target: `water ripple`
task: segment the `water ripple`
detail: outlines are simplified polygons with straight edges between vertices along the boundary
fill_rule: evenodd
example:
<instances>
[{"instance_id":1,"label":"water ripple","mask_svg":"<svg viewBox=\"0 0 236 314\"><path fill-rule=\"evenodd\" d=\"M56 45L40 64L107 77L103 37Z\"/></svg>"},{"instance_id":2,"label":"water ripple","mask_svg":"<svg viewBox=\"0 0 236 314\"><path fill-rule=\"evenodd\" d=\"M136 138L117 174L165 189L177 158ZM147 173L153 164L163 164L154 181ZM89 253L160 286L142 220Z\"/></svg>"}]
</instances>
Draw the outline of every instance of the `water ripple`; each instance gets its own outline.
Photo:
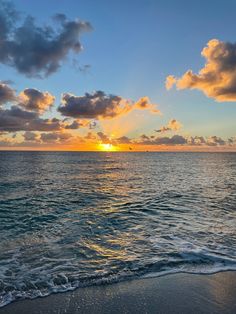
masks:
<instances>
[{"instance_id":1,"label":"water ripple","mask_svg":"<svg viewBox=\"0 0 236 314\"><path fill-rule=\"evenodd\" d=\"M199 153L92 153L0 152L0 238L0 306L22 298L31 298L74 289L82 286L108 283L143 276L156 276L176 272L212 273L221 270L236 269L236 153Z\"/></svg>"}]
</instances>

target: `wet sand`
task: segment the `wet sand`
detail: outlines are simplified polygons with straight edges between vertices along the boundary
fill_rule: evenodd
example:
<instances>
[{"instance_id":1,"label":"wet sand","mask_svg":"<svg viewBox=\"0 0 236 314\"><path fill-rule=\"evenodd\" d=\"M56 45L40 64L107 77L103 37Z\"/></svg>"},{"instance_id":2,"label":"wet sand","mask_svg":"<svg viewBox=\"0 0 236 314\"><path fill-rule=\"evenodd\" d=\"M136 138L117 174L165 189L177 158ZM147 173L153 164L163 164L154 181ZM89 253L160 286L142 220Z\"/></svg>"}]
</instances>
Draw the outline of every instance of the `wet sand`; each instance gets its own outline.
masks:
<instances>
[{"instance_id":1,"label":"wet sand","mask_svg":"<svg viewBox=\"0 0 236 314\"><path fill-rule=\"evenodd\" d=\"M32 300L24 300L15 302L0 309L0 314L45 314L58 313L56 314L69 313L127 313L172 313L186 314L192 313L196 314L207 313L211 314L216 313L232 314L236 312L236 272L222 272L211 275L176 274L155 278L140 279L102 286L96 286L83 288L70 292L54 294L44 298L39 298Z\"/></svg>"}]
</instances>

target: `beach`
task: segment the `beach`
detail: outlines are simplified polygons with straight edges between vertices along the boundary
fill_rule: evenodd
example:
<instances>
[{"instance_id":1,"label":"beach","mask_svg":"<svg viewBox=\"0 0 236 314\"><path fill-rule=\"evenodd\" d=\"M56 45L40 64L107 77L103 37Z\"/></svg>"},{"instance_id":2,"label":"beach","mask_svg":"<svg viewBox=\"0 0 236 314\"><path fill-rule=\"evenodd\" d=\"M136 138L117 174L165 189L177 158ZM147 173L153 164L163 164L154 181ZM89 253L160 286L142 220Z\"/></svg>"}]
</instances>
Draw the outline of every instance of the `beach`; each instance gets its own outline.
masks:
<instances>
[{"instance_id":1,"label":"beach","mask_svg":"<svg viewBox=\"0 0 236 314\"><path fill-rule=\"evenodd\" d=\"M200 313L208 314L217 313L232 314L236 312L236 272L229 271L208 275L184 274L185 273L173 274L155 278L148 278L122 282L108 285L80 288L70 292L54 294L43 298L37 298L33 300L24 300L12 303L0 309L0 314L16 314L21 313L28 314L48 314L55 313L59 314L66 313L99 313L103 314L114 313L179 313Z\"/></svg>"}]
</instances>

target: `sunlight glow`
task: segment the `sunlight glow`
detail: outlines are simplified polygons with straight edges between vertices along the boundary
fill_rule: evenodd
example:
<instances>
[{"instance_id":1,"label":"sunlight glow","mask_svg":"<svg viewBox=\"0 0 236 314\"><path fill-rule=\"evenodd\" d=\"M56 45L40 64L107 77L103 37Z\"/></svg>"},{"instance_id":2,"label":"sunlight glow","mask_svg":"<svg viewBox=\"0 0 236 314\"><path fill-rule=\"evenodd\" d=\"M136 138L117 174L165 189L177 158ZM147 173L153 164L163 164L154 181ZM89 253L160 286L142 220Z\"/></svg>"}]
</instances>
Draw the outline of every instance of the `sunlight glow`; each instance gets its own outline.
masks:
<instances>
[{"instance_id":1,"label":"sunlight glow","mask_svg":"<svg viewBox=\"0 0 236 314\"><path fill-rule=\"evenodd\" d=\"M109 143L100 143L98 146L99 150L104 151L117 151L118 149L117 147Z\"/></svg>"}]
</instances>

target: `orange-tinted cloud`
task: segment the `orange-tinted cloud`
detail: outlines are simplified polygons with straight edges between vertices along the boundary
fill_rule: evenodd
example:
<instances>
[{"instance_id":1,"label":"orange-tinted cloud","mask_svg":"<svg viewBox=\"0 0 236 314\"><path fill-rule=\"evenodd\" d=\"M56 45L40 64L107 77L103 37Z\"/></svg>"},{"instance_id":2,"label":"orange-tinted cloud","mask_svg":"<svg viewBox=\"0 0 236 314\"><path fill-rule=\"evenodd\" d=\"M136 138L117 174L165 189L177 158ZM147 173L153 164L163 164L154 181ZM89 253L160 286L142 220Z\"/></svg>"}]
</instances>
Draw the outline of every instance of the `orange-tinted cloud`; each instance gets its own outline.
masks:
<instances>
[{"instance_id":1,"label":"orange-tinted cloud","mask_svg":"<svg viewBox=\"0 0 236 314\"><path fill-rule=\"evenodd\" d=\"M151 103L149 98L146 96L141 98L134 104L134 106L132 107L143 110L148 110L152 113L157 114L161 114L160 110L155 107L157 106Z\"/></svg>"},{"instance_id":2,"label":"orange-tinted cloud","mask_svg":"<svg viewBox=\"0 0 236 314\"><path fill-rule=\"evenodd\" d=\"M82 96L77 96L67 93L62 95L61 105L59 106L58 110L61 114L65 116L74 118L87 119L110 119L127 114L128 113L135 109L144 110L148 110L152 113L160 114L159 110L155 108L155 105L150 103L149 97L144 97L140 99L136 102L131 101L116 95L111 95L107 94L102 91L97 91L93 93L87 93Z\"/></svg>"},{"instance_id":3,"label":"orange-tinted cloud","mask_svg":"<svg viewBox=\"0 0 236 314\"><path fill-rule=\"evenodd\" d=\"M172 75L169 75L166 79L165 85L167 90L170 90L176 82L176 78Z\"/></svg>"},{"instance_id":4,"label":"orange-tinted cloud","mask_svg":"<svg viewBox=\"0 0 236 314\"><path fill-rule=\"evenodd\" d=\"M219 102L228 101L236 101L236 43L223 42L216 39L211 39L201 53L206 60L205 66L200 70L198 74L194 74L192 70L188 70L181 78L177 78L172 75L168 76L166 80L166 88L169 89L174 85L176 85L177 89L197 89L202 91L203 93Z\"/></svg>"},{"instance_id":5,"label":"orange-tinted cloud","mask_svg":"<svg viewBox=\"0 0 236 314\"><path fill-rule=\"evenodd\" d=\"M35 111L41 113L45 112L46 110L54 104L55 98L55 97L48 92L42 92L36 89L31 88L27 88L19 94L19 101L20 101L19 105L30 111Z\"/></svg>"},{"instance_id":6,"label":"orange-tinted cloud","mask_svg":"<svg viewBox=\"0 0 236 314\"><path fill-rule=\"evenodd\" d=\"M168 124L166 125L168 126L162 126L160 129L156 130L155 131L159 133L163 133L169 131L175 131L179 130L182 126L182 124L178 121L175 119L171 119L173 120L170 120Z\"/></svg>"}]
</instances>

